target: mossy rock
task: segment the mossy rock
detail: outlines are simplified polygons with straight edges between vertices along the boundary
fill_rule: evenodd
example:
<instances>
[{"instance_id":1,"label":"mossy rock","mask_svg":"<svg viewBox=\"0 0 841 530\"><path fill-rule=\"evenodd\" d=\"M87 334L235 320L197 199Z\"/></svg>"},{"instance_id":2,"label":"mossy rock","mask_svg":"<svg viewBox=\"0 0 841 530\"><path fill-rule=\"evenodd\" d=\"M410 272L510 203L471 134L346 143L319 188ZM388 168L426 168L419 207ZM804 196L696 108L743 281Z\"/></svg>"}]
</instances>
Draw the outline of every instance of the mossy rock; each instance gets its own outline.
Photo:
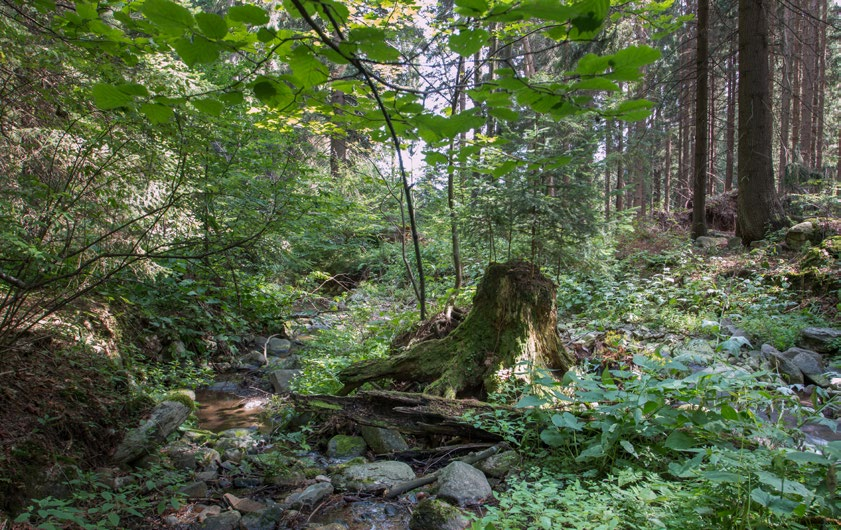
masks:
<instances>
[{"instance_id":1,"label":"mossy rock","mask_svg":"<svg viewBox=\"0 0 841 530\"><path fill-rule=\"evenodd\" d=\"M832 236L825 239L821 244L820 248L827 252L831 256L836 259L841 259L841 236Z\"/></svg>"},{"instance_id":2,"label":"mossy rock","mask_svg":"<svg viewBox=\"0 0 841 530\"><path fill-rule=\"evenodd\" d=\"M160 401L172 401L181 403L188 407L191 412L195 412L197 408L195 400L195 394L188 390L173 390L164 395Z\"/></svg>"},{"instance_id":3,"label":"mossy rock","mask_svg":"<svg viewBox=\"0 0 841 530\"><path fill-rule=\"evenodd\" d=\"M461 530L465 528L469 525L469 520L461 510L443 501L435 499L426 499L421 502L414 511L409 526L410 530Z\"/></svg>"},{"instance_id":4,"label":"mossy rock","mask_svg":"<svg viewBox=\"0 0 841 530\"><path fill-rule=\"evenodd\" d=\"M327 456L331 458L342 459L350 459L364 455L367 449L367 445L363 437L342 435L337 435L329 440L327 448Z\"/></svg>"}]
</instances>

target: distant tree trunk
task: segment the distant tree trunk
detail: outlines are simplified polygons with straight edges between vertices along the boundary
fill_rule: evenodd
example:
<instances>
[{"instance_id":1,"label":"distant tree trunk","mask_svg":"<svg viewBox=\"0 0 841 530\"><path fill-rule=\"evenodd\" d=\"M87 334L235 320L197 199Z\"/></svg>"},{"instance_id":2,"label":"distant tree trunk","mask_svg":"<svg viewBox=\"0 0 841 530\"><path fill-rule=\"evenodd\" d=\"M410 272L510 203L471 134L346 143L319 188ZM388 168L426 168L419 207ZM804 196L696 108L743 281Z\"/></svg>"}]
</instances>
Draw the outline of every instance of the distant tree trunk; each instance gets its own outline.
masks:
<instances>
[{"instance_id":1,"label":"distant tree trunk","mask_svg":"<svg viewBox=\"0 0 841 530\"><path fill-rule=\"evenodd\" d=\"M540 273L538 268L530 263L516 261L503 264L491 264L477 288L471 311L457 328L444 338L421 342L389 358L368 360L351 365L339 374L339 379L346 385L340 394L346 394L366 382L387 379L425 384L423 392L451 398L467 395L482 397L496 388L497 373L502 369L511 369L522 362L532 369L547 368L559 377L574 364L574 358L562 345L556 327L555 288L551 281Z\"/></svg>"},{"instance_id":2,"label":"distant tree trunk","mask_svg":"<svg viewBox=\"0 0 841 530\"><path fill-rule=\"evenodd\" d=\"M813 147L814 141L812 131L814 112L815 74L817 39L817 27L810 15L816 12L817 0L807 0L802 4L809 16L802 16L803 40L802 60L801 105L800 132L801 152L804 164L808 167L814 166Z\"/></svg>"},{"instance_id":3,"label":"distant tree trunk","mask_svg":"<svg viewBox=\"0 0 841 530\"><path fill-rule=\"evenodd\" d=\"M778 171L778 190L782 192L784 184L785 171L788 164L790 116L791 95L792 91L790 69L791 58L789 52L789 39L792 31L788 28L791 18L788 14L789 10L781 3L778 12L778 16L781 20L781 24L779 24L781 68L780 103L780 126L779 133L780 137Z\"/></svg>"},{"instance_id":4,"label":"distant tree trunk","mask_svg":"<svg viewBox=\"0 0 841 530\"><path fill-rule=\"evenodd\" d=\"M716 158L716 101L715 97L716 91L716 78L711 69L708 68L709 77L708 94L708 154L707 161L708 165L706 178L707 182L707 195L711 196L715 194L717 182L715 166Z\"/></svg>"},{"instance_id":5,"label":"distant tree trunk","mask_svg":"<svg viewBox=\"0 0 841 530\"><path fill-rule=\"evenodd\" d=\"M610 220L610 213L611 199L610 195L611 189L611 180L612 176L610 158L612 150L613 136L613 123L611 119L608 118L605 129L605 186L604 191L605 195L604 199L605 215L606 220Z\"/></svg>"},{"instance_id":6,"label":"distant tree trunk","mask_svg":"<svg viewBox=\"0 0 841 530\"><path fill-rule=\"evenodd\" d=\"M794 162L802 163L801 150L800 128L801 118L801 99L802 59L802 36L801 32L802 20L802 16L796 12L792 12L792 19L789 25L794 28L793 33L792 51L791 55L792 59L790 66L792 83L791 94L791 108L790 112L791 128L791 151L789 152L788 163Z\"/></svg>"},{"instance_id":7,"label":"distant tree trunk","mask_svg":"<svg viewBox=\"0 0 841 530\"><path fill-rule=\"evenodd\" d=\"M696 134L693 188L692 239L706 235L706 220L705 213L706 191L706 182L708 166L708 146L709 120L708 105L709 57L708 46L709 24L709 0L698 0L697 23L696 87L696 105L695 109L696 123Z\"/></svg>"},{"instance_id":8,"label":"distant tree trunk","mask_svg":"<svg viewBox=\"0 0 841 530\"><path fill-rule=\"evenodd\" d=\"M623 139L624 135L624 126L621 121L618 124L617 147L617 157L616 196L616 211L620 212L624 210L624 206L623 202L625 190L623 159L624 157L624 143Z\"/></svg>"},{"instance_id":9,"label":"distant tree trunk","mask_svg":"<svg viewBox=\"0 0 841 530\"><path fill-rule=\"evenodd\" d=\"M727 93L727 114L726 137L726 155L725 182L724 186L725 192L729 192L732 188L733 184L735 153L736 107L736 78L735 51L734 49L728 58Z\"/></svg>"},{"instance_id":10,"label":"distant tree trunk","mask_svg":"<svg viewBox=\"0 0 841 530\"><path fill-rule=\"evenodd\" d=\"M334 133L330 137L330 174L332 178L337 179L341 177L341 170L347 161L347 142L345 132ZM345 93L339 90L331 90L331 104L338 114L345 103Z\"/></svg>"},{"instance_id":11,"label":"distant tree trunk","mask_svg":"<svg viewBox=\"0 0 841 530\"><path fill-rule=\"evenodd\" d=\"M738 197L737 220L739 231L743 244L747 245L756 240L762 239L767 231L782 226L784 217L775 189L771 150L773 134L770 93L770 78L767 22L771 0L739 0L739 98Z\"/></svg>"},{"instance_id":12,"label":"distant tree trunk","mask_svg":"<svg viewBox=\"0 0 841 530\"><path fill-rule=\"evenodd\" d=\"M827 89L826 82L827 27L828 13L828 5L827 0L820 0L821 9L818 54L818 88L816 102L817 122L815 134L815 167L822 172L823 166L823 154L825 127L825 97Z\"/></svg>"},{"instance_id":13,"label":"distant tree trunk","mask_svg":"<svg viewBox=\"0 0 841 530\"><path fill-rule=\"evenodd\" d=\"M665 129L667 131L666 136L665 161L664 180L663 207L665 212L670 212L671 194L671 177L672 155L672 135L669 131L668 125Z\"/></svg>"}]
</instances>

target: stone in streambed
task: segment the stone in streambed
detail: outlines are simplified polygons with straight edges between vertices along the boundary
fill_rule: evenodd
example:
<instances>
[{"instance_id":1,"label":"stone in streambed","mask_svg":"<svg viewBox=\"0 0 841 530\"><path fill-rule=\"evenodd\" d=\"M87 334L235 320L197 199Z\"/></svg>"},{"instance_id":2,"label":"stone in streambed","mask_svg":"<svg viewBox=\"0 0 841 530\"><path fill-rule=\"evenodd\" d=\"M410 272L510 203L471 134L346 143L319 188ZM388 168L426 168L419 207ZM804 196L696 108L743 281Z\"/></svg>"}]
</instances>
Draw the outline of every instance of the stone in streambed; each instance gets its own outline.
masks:
<instances>
[{"instance_id":1,"label":"stone in streambed","mask_svg":"<svg viewBox=\"0 0 841 530\"><path fill-rule=\"evenodd\" d=\"M445 502L435 499L425 499L414 510L409 526L410 530L464 530L469 524L469 520L461 510Z\"/></svg>"},{"instance_id":2,"label":"stone in streambed","mask_svg":"<svg viewBox=\"0 0 841 530\"><path fill-rule=\"evenodd\" d=\"M367 445L364 439L356 436L337 435L328 440L327 453L328 457L336 459L350 459L364 455L367 449Z\"/></svg>"},{"instance_id":3,"label":"stone in streambed","mask_svg":"<svg viewBox=\"0 0 841 530\"><path fill-rule=\"evenodd\" d=\"M383 461L349 466L343 469L333 477L333 483L338 491L375 492L390 488L398 484L412 480L416 478L413 470L406 463L395 461Z\"/></svg>"},{"instance_id":4,"label":"stone in streambed","mask_svg":"<svg viewBox=\"0 0 841 530\"><path fill-rule=\"evenodd\" d=\"M492 491L486 477L482 472L470 465L459 461L454 461L440 471L438 479L438 497L444 500L452 502L461 506L478 504L492 495Z\"/></svg>"}]
</instances>

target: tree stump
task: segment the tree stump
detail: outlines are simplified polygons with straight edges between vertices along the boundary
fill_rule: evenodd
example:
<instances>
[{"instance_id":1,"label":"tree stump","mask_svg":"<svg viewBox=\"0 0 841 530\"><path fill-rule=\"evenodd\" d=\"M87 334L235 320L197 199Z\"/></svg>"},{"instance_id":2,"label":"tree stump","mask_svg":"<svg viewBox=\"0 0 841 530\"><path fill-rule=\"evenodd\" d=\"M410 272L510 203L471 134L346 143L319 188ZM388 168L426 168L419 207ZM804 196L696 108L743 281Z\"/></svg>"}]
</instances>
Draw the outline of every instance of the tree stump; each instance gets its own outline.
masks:
<instances>
[{"instance_id":1,"label":"tree stump","mask_svg":"<svg viewBox=\"0 0 841 530\"><path fill-rule=\"evenodd\" d=\"M574 364L574 359L561 343L556 328L555 289L552 281L542 275L537 267L527 262L514 261L503 264L491 264L477 288L472 308L461 324L446 337L419 343L389 358L366 361L352 365L341 372L338 377L345 385L340 394L345 395L364 383L384 379L425 384L424 392L449 398L468 396L483 397L497 386L499 371L524 363L534 368L547 368L558 378Z\"/></svg>"}]
</instances>

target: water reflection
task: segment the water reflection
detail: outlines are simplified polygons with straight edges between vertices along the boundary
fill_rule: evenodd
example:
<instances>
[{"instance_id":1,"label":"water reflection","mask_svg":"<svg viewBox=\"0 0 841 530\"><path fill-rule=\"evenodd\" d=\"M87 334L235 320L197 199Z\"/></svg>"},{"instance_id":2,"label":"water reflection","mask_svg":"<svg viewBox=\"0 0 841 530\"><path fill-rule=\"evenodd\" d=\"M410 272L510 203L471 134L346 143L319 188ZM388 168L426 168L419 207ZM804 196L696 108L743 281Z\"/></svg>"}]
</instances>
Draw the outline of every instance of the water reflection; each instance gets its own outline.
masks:
<instances>
[{"instance_id":1,"label":"water reflection","mask_svg":"<svg viewBox=\"0 0 841 530\"><path fill-rule=\"evenodd\" d=\"M197 415L199 428L215 432L219 432L233 428L263 427L260 416L268 400L267 396L247 397L241 397L234 394L208 389L198 389L196 393L196 400L199 404Z\"/></svg>"}]
</instances>

